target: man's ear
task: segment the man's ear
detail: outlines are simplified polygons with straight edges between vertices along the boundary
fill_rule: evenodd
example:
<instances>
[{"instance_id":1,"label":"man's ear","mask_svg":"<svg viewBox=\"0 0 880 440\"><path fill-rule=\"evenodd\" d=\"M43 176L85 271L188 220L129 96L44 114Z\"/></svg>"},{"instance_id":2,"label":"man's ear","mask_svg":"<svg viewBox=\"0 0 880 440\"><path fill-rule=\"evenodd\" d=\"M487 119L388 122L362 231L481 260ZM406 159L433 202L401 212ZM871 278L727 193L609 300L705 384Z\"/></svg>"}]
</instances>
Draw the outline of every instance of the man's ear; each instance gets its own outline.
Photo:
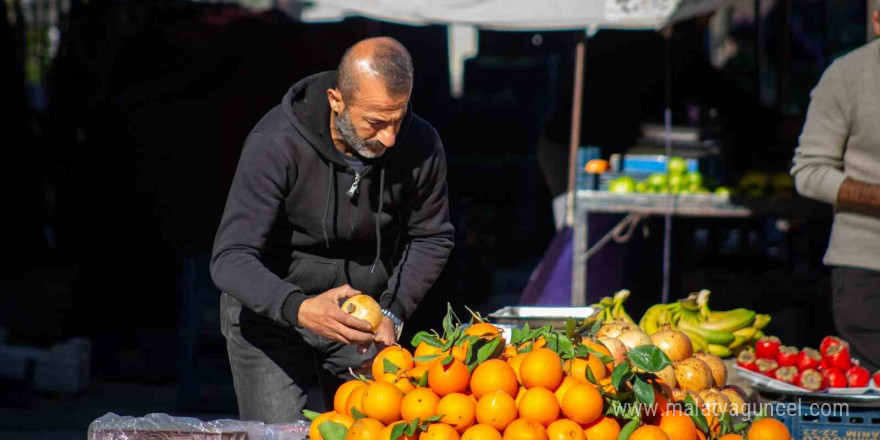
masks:
<instances>
[{"instance_id":1,"label":"man's ear","mask_svg":"<svg viewBox=\"0 0 880 440\"><path fill-rule=\"evenodd\" d=\"M328 101L332 111L337 114L344 111L345 105L341 93L337 88L331 88L327 90Z\"/></svg>"}]
</instances>

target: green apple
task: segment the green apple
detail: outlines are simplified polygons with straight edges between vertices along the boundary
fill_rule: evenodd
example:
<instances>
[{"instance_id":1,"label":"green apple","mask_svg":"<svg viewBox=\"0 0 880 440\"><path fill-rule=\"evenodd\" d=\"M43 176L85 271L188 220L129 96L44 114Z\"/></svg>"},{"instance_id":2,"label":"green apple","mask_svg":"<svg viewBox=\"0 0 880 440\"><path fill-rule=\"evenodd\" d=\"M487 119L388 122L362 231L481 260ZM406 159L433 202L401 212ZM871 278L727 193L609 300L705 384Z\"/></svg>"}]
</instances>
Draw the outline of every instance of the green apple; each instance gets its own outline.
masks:
<instances>
[{"instance_id":1,"label":"green apple","mask_svg":"<svg viewBox=\"0 0 880 440\"><path fill-rule=\"evenodd\" d=\"M702 174L698 171L686 172L685 177L689 185L700 186L703 184L703 178Z\"/></svg>"},{"instance_id":2,"label":"green apple","mask_svg":"<svg viewBox=\"0 0 880 440\"><path fill-rule=\"evenodd\" d=\"M652 187L656 188L667 185L668 180L668 176L663 173L652 173L647 179L647 183Z\"/></svg>"},{"instance_id":3,"label":"green apple","mask_svg":"<svg viewBox=\"0 0 880 440\"><path fill-rule=\"evenodd\" d=\"M609 192L620 194L630 193L634 192L636 188L636 184L633 178L628 176L620 176L611 181L609 188Z\"/></svg>"},{"instance_id":4,"label":"green apple","mask_svg":"<svg viewBox=\"0 0 880 440\"><path fill-rule=\"evenodd\" d=\"M671 175L677 175L681 176L687 172L687 163L684 158L678 157L670 157L667 162L667 172Z\"/></svg>"},{"instance_id":5,"label":"green apple","mask_svg":"<svg viewBox=\"0 0 880 440\"><path fill-rule=\"evenodd\" d=\"M650 189L650 185L645 181L641 181L636 183L635 187L635 191L639 193L645 193Z\"/></svg>"},{"instance_id":6,"label":"green apple","mask_svg":"<svg viewBox=\"0 0 880 440\"><path fill-rule=\"evenodd\" d=\"M676 175L674 174L669 176L668 181L668 186L673 189L673 193L679 191L686 186L686 181L683 175Z\"/></svg>"}]
</instances>

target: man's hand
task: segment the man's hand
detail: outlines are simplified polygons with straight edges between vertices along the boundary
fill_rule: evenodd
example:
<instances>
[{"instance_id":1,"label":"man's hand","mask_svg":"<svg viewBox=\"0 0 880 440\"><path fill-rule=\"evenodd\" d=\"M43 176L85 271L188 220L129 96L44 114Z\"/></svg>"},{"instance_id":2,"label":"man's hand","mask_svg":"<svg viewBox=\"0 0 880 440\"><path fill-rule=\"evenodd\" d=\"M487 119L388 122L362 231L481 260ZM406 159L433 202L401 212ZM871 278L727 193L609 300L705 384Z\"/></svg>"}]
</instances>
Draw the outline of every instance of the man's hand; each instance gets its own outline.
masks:
<instances>
[{"instance_id":1,"label":"man's hand","mask_svg":"<svg viewBox=\"0 0 880 440\"><path fill-rule=\"evenodd\" d=\"M327 291L314 297L309 298L302 302L298 312L297 321L300 326L313 331L332 340L351 345L355 344L368 345L377 337L371 331L371 324L367 321L356 318L344 312L340 307L340 301L361 293L348 285L344 285Z\"/></svg>"},{"instance_id":2,"label":"man's hand","mask_svg":"<svg viewBox=\"0 0 880 440\"><path fill-rule=\"evenodd\" d=\"M377 330L376 335L374 340L378 350L380 351L386 347L396 343L396 335L392 321L387 317L384 316Z\"/></svg>"}]
</instances>

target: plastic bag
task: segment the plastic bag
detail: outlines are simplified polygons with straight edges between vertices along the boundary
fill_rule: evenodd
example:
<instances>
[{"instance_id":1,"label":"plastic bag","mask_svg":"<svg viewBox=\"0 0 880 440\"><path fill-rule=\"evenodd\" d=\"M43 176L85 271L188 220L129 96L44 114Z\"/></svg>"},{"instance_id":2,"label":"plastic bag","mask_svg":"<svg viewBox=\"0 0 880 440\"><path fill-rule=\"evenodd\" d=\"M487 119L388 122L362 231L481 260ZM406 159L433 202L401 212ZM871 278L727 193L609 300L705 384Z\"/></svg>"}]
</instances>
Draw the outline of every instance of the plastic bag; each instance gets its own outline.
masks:
<instances>
[{"instance_id":1,"label":"plastic bag","mask_svg":"<svg viewBox=\"0 0 880 440\"><path fill-rule=\"evenodd\" d=\"M299 421L288 424L270 424L226 419L206 422L194 418L182 417L175 417L165 414L150 414L143 417L120 416L112 413L108 413L92 422L89 427L88 440L306 440L308 435L309 421Z\"/></svg>"}]
</instances>

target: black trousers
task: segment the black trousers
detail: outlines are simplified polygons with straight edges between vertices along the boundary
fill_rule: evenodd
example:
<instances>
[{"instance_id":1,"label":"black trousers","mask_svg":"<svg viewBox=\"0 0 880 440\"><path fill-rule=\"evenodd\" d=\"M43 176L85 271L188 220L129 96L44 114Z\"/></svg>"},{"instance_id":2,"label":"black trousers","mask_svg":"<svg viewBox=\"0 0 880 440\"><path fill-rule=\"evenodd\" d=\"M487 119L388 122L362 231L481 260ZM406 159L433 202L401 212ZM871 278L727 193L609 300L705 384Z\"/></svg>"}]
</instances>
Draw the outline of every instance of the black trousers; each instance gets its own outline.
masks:
<instances>
[{"instance_id":1,"label":"black trousers","mask_svg":"<svg viewBox=\"0 0 880 440\"><path fill-rule=\"evenodd\" d=\"M851 344L851 353L853 357L859 359L860 365L868 369L872 374L880 368L880 271L848 267L832 267L833 307L834 322L839 336Z\"/></svg>"},{"instance_id":2,"label":"black trousers","mask_svg":"<svg viewBox=\"0 0 880 440\"><path fill-rule=\"evenodd\" d=\"M357 353L357 347L331 341L308 330L282 326L252 311L224 292L221 299L221 330L227 341L227 348L241 420L269 423L284 423L304 419L302 412L306 405L308 389L320 389L322 397L313 401L324 403L323 408L310 408L317 411L332 410L334 391L343 381L352 378L349 374L349 368L357 369L363 362L376 354L375 346L363 354Z\"/></svg>"}]
</instances>

